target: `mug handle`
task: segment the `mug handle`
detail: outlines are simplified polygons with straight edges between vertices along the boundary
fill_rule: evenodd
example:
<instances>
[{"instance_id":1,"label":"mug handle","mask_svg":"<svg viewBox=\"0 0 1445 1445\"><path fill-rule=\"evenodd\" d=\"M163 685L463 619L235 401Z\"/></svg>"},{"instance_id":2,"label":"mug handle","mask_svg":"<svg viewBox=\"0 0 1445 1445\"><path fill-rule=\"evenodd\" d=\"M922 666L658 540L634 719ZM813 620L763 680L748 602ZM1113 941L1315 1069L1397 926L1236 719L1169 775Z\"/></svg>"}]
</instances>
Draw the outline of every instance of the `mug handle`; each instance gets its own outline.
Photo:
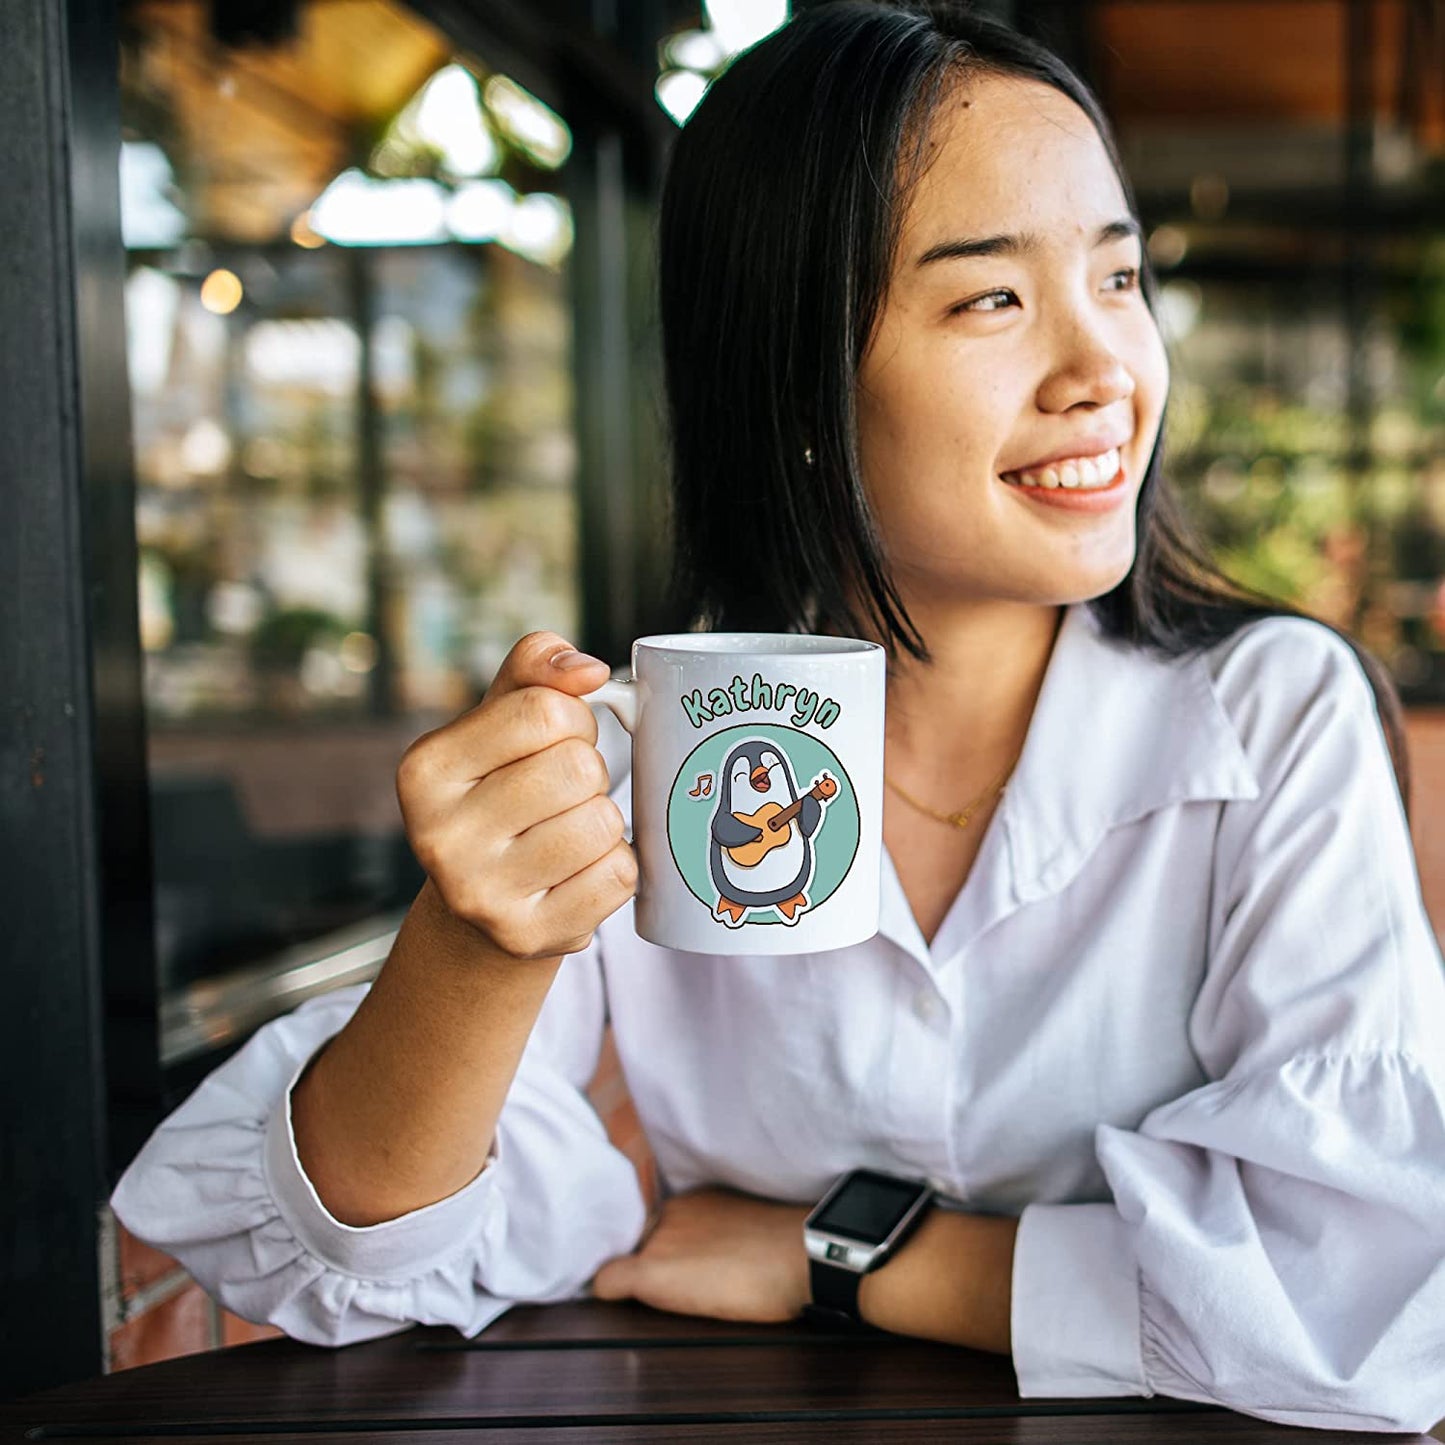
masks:
<instances>
[{"instance_id":1,"label":"mug handle","mask_svg":"<svg viewBox=\"0 0 1445 1445\"><path fill-rule=\"evenodd\" d=\"M630 735L635 735L637 721L638 699L634 680L629 678L612 679L590 692L579 695L581 700L593 705L605 705Z\"/></svg>"}]
</instances>

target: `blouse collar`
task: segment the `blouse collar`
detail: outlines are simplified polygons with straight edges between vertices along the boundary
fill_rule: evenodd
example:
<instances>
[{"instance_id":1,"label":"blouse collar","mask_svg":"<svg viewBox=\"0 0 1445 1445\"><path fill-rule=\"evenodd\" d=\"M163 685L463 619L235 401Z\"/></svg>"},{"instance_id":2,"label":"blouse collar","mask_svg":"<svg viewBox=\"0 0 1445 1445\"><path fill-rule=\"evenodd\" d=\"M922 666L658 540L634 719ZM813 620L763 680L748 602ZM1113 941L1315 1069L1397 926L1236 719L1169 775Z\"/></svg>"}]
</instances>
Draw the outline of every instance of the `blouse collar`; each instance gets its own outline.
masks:
<instances>
[{"instance_id":1,"label":"blouse collar","mask_svg":"<svg viewBox=\"0 0 1445 1445\"><path fill-rule=\"evenodd\" d=\"M1067 605L1020 755L967 882L934 937L930 954L885 851L881 931L923 962L953 955L1020 905L1058 892L1077 874L1108 831L1180 802L1258 797L1259 785L1234 727L1217 698L1205 654L1168 658L1107 636L1087 602Z\"/></svg>"}]
</instances>

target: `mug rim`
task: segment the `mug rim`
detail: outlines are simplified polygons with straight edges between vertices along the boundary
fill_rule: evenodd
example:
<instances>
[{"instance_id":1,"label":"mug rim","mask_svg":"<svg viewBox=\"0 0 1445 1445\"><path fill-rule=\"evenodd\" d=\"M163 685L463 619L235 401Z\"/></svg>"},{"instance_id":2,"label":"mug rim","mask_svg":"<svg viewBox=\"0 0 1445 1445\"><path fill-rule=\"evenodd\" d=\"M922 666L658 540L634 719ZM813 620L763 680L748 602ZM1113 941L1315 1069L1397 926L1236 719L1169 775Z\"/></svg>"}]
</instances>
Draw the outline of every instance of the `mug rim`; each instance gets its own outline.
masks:
<instances>
[{"instance_id":1,"label":"mug rim","mask_svg":"<svg viewBox=\"0 0 1445 1445\"><path fill-rule=\"evenodd\" d=\"M633 650L644 649L654 652L676 652L698 657L856 657L885 651L880 644L864 639L805 633L725 631L654 634L638 638L633 642ZM729 645L708 645L715 640Z\"/></svg>"}]
</instances>

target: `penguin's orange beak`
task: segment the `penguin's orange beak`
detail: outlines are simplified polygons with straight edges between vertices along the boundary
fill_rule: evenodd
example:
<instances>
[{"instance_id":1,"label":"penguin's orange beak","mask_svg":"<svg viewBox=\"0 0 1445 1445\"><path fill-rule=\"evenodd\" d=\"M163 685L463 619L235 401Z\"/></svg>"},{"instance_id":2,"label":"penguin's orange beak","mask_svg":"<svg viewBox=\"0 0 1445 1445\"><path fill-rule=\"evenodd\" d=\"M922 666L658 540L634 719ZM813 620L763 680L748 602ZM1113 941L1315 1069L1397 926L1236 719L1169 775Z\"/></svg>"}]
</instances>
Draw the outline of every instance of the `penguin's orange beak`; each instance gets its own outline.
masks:
<instances>
[{"instance_id":1,"label":"penguin's orange beak","mask_svg":"<svg viewBox=\"0 0 1445 1445\"><path fill-rule=\"evenodd\" d=\"M769 787L769 770L760 764L750 775L750 783L758 792L767 792Z\"/></svg>"}]
</instances>

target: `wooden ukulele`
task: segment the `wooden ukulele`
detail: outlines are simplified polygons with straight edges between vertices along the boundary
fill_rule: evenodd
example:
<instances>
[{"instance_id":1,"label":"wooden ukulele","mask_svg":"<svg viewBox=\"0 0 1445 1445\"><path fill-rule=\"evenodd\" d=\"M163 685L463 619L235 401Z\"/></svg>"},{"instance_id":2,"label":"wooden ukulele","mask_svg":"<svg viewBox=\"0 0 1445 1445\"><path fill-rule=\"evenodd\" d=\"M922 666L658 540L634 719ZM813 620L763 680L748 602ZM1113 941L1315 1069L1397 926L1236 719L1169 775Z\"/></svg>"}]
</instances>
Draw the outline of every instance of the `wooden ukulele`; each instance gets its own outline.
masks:
<instances>
[{"instance_id":1,"label":"wooden ukulele","mask_svg":"<svg viewBox=\"0 0 1445 1445\"><path fill-rule=\"evenodd\" d=\"M764 858L769 851L787 842L791 835L791 822L801 809L804 798L810 796L821 802L833 797L837 793L838 784L825 773L808 793L786 806L771 800L762 804L760 808L751 814L733 813L738 820L762 830L762 836L757 840L726 850L737 864L744 867L754 866Z\"/></svg>"}]
</instances>

